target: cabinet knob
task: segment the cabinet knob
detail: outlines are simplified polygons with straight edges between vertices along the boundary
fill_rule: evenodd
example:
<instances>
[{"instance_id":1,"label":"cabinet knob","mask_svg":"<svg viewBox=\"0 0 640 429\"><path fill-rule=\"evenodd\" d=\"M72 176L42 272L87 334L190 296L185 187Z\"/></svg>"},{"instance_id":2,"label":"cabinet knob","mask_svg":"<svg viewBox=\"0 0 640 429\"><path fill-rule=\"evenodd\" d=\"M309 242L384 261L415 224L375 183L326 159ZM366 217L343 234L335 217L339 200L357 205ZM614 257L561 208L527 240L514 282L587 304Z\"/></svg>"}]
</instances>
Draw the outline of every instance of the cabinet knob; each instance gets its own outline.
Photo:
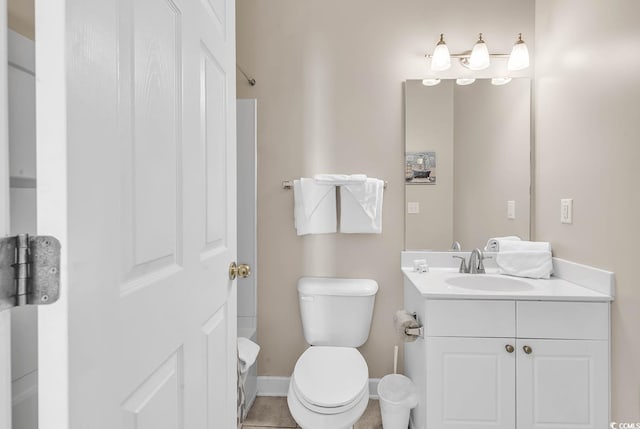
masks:
<instances>
[{"instance_id":1,"label":"cabinet knob","mask_svg":"<svg viewBox=\"0 0 640 429\"><path fill-rule=\"evenodd\" d=\"M527 354L531 354L532 352L532 348L530 346L526 345L524 346L523 347L523 351Z\"/></svg>"},{"instance_id":2,"label":"cabinet knob","mask_svg":"<svg viewBox=\"0 0 640 429\"><path fill-rule=\"evenodd\" d=\"M505 346L505 348L508 353L513 353L514 351L514 346L509 344Z\"/></svg>"}]
</instances>

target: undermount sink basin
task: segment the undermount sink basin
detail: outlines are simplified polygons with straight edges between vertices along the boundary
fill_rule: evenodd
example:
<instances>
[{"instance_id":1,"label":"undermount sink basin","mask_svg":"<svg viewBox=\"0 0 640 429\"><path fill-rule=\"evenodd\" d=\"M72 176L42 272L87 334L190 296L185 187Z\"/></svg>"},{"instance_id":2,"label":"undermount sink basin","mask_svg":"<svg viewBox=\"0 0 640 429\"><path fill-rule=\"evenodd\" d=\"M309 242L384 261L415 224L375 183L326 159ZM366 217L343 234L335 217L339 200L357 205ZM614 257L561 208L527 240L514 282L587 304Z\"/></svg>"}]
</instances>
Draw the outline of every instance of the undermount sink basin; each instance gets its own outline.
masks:
<instances>
[{"instance_id":1,"label":"undermount sink basin","mask_svg":"<svg viewBox=\"0 0 640 429\"><path fill-rule=\"evenodd\" d=\"M524 281L509 277L478 274L474 274L472 275L467 275L452 277L445 280L446 283L452 286L472 290L495 291L524 291L531 290L535 287Z\"/></svg>"}]
</instances>

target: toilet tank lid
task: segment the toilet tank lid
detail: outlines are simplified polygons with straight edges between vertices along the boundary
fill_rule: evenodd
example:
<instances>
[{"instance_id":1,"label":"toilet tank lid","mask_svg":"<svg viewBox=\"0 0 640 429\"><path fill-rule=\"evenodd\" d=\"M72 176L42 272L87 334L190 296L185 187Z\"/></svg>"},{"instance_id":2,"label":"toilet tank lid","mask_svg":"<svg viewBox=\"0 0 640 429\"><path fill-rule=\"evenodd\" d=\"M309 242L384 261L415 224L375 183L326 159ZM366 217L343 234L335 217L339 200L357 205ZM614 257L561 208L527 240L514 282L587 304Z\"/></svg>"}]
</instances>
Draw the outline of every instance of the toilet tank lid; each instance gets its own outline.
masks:
<instances>
[{"instance_id":1,"label":"toilet tank lid","mask_svg":"<svg viewBox=\"0 0 640 429\"><path fill-rule=\"evenodd\" d=\"M368 296L375 295L378 289L378 285L376 281L371 279L350 279L340 278L318 277L301 277L298 282L298 292L308 295L341 296Z\"/></svg>"}]
</instances>

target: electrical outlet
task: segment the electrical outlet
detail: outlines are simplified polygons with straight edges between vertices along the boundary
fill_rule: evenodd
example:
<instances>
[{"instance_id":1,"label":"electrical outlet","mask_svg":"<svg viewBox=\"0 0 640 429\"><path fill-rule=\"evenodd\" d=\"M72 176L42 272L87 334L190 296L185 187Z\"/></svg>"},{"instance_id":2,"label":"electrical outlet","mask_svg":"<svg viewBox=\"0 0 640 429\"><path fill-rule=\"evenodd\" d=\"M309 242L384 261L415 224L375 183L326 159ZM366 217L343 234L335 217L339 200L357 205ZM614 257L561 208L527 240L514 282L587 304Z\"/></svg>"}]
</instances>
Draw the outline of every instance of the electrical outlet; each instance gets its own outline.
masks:
<instances>
[{"instance_id":1,"label":"electrical outlet","mask_svg":"<svg viewBox=\"0 0 640 429\"><path fill-rule=\"evenodd\" d=\"M514 219L516 218L515 209L515 201L513 200L508 200L507 203L507 219Z\"/></svg>"},{"instance_id":2,"label":"electrical outlet","mask_svg":"<svg viewBox=\"0 0 640 429\"><path fill-rule=\"evenodd\" d=\"M572 224L573 201L572 199L561 199L561 216L560 221L564 224Z\"/></svg>"},{"instance_id":3,"label":"electrical outlet","mask_svg":"<svg viewBox=\"0 0 640 429\"><path fill-rule=\"evenodd\" d=\"M416 214L420 213L420 207L419 202L408 202L407 209L407 213L410 214Z\"/></svg>"}]
</instances>

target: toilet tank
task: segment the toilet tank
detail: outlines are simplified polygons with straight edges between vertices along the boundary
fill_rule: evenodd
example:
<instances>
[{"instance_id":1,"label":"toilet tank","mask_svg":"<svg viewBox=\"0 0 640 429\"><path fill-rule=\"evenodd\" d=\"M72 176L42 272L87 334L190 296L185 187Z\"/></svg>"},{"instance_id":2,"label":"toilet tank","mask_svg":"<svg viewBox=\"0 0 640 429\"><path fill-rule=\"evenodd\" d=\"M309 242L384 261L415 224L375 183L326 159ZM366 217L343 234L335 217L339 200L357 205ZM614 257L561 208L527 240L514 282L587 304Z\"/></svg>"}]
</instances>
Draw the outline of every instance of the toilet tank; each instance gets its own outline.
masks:
<instances>
[{"instance_id":1,"label":"toilet tank","mask_svg":"<svg viewBox=\"0 0 640 429\"><path fill-rule=\"evenodd\" d=\"M333 346L358 347L365 343L369 335L375 298L378 287L377 281L369 279L352 279L313 277L303 277L298 282L298 295L304 336L308 344L318 346Z\"/></svg>"}]
</instances>

